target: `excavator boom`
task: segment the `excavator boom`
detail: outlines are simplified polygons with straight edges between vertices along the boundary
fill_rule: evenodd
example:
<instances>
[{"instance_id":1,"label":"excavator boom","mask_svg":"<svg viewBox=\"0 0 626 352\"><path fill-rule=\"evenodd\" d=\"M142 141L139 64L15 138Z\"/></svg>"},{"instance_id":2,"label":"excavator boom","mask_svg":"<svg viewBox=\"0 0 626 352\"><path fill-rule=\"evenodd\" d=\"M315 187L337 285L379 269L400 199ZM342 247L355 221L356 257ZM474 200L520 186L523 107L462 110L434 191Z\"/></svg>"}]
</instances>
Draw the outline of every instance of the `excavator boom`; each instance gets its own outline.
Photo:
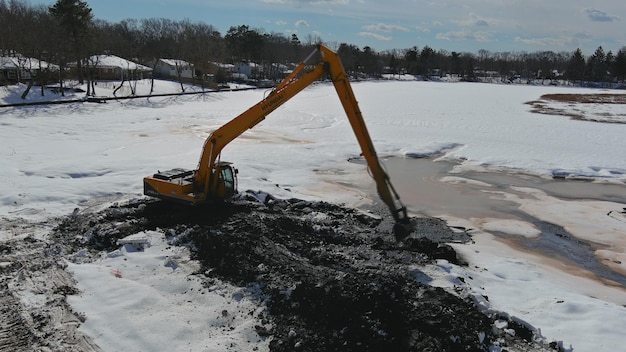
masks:
<instances>
[{"instance_id":1,"label":"excavator boom","mask_svg":"<svg viewBox=\"0 0 626 352\"><path fill-rule=\"evenodd\" d=\"M236 192L236 171L227 163L219 161L222 149L233 140L262 121L266 116L314 82L328 74L334 86L360 146L361 150L376 183L378 193L383 202L388 206L397 224L409 224L407 212L391 183L389 177L380 163L346 73L338 55L323 45L319 45L316 50L301 63L261 101L213 132L205 141L197 170L175 169L157 173L144 178L144 194L195 205L213 201L224 200ZM321 56L321 60L313 64L309 63L317 55Z\"/></svg>"},{"instance_id":2,"label":"excavator boom","mask_svg":"<svg viewBox=\"0 0 626 352\"><path fill-rule=\"evenodd\" d=\"M360 146L363 156L366 160L368 166L376 183L377 191L380 197L390 210L397 224L401 224L408 223L408 219L406 207L402 204L400 198L392 184L389 177L383 168L377 155L373 144L347 75L338 55L326 47L320 46L319 49L323 59L327 64L329 75Z\"/></svg>"}]
</instances>

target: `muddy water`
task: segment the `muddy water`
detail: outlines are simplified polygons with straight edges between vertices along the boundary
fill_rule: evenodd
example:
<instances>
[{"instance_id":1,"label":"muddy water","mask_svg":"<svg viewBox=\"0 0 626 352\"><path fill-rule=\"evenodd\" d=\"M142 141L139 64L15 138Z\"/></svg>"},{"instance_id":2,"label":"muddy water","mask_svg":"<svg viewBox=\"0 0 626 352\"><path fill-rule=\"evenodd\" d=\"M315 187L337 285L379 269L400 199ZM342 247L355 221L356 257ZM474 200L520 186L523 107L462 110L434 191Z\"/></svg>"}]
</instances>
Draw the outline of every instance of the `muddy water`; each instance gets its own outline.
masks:
<instances>
[{"instance_id":1,"label":"muddy water","mask_svg":"<svg viewBox=\"0 0 626 352\"><path fill-rule=\"evenodd\" d=\"M391 158L384 161L384 165L398 193L411 214L439 217L446 219L465 219L479 227L482 220L494 219L513 220L525 222L538 231L539 235L530 237L514 235L500 231L491 232L501 241L507 243L514 248L541 254L547 258L556 259L572 268L579 268L591 273L602 280L609 280L626 288L626 278L621 261L605 265L596 255L596 250L608 247L576 238L575 234L568 233L563 224L547 222L537 218L521 210L518 202L504 200L503 193L518 199L527 199L533 196L516 188L538 189L555 198L568 201L591 200L607 201L617 203L615 211L621 211L622 206L626 207L626 184L603 184L577 180L552 180L530 175L516 173L468 171L456 174L453 170L457 164L426 159ZM614 246L611 250L623 252L624 248ZM621 238L622 235L612 231L613 235ZM620 238L613 243L623 243ZM589 221L604 221L597 219L590 219ZM374 190L370 190L370 194L374 194Z\"/></svg>"},{"instance_id":2,"label":"muddy water","mask_svg":"<svg viewBox=\"0 0 626 352\"><path fill-rule=\"evenodd\" d=\"M394 186L400 194L402 200L411 212L432 216L449 215L466 219L491 217L504 218L519 217L518 204L495 198L494 192L518 193L511 187L535 188L543 191L548 195L567 200L581 199L602 200L626 204L626 185L618 184L603 184L577 180L551 180L535 176L515 173L491 173L471 171L460 174L452 173L455 163L443 161L435 161L428 159L390 158L383 162Z\"/></svg>"},{"instance_id":3,"label":"muddy water","mask_svg":"<svg viewBox=\"0 0 626 352\"><path fill-rule=\"evenodd\" d=\"M402 200L410 212L423 215L434 216L448 215L461 218L508 217L515 211L515 206L510 202L496 200L484 190L495 190L487 184L475 183L460 183L442 182L442 177L449 176L455 164L448 162L437 162L427 159L414 159L392 158L384 161L385 166L395 188L400 194Z\"/></svg>"}]
</instances>

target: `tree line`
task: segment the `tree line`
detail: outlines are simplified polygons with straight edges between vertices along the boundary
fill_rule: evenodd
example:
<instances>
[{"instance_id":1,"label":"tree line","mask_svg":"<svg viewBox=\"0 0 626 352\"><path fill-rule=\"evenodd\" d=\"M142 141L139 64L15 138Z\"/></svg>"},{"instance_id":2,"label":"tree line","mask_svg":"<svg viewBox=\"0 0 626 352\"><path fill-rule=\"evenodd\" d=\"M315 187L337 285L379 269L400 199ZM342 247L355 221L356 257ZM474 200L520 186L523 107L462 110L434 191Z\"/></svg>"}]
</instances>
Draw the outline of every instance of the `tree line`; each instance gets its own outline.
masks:
<instances>
[{"instance_id":1,"label":"tree line","mask_svg":"<svg viewBox=\"0 0 626 352\"><path fill-rule=\"evenodd\" d=\"M77 62L80 71L81 60L92 55L107 53L133 60L141 63L160 58L172 58L184 60L193 64L198 73L216 73L210 63L215 62L235 63L245 59L260 64L291 63L298 62L309 53L314 45L324 41L313 34L300 39L295 33L289 36L243 25L233 26L223 35L214 26L205 23L162 18L126 19L119 22L111 22L95 18L87 3L81 0L59 0L51 6L32 6L24 0L0 0L0 56L22 55L51 62L65 68L68 62ZM492 52L480 49L477 53L437 50L428 46L379 51L367 46L361 48L348 43L324 42L332 49L338 52L347 71L353 75L380 76L384 73L421 75L425 77L452 74L467 80L477 79L482 75L494 75L503 80L526 79L552 79L561 78L578 82L623 82L626 78L626 46L616 52L606 51L600 46L590 57L585 57L580 49L570 52L539 51L535 52ZM280 72L263 69L265 78L279 78Z\"/></svg>"}]
</instances>

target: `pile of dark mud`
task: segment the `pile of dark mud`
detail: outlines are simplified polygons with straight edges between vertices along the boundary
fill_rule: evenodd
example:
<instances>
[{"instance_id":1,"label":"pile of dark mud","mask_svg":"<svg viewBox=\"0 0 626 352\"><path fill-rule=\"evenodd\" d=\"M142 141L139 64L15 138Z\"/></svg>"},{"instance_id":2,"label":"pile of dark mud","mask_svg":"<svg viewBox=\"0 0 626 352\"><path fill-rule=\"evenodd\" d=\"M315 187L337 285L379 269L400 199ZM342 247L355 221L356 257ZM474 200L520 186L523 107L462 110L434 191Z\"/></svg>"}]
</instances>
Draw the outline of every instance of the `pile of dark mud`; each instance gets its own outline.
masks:
<instances>
[{"instance_id":1,"label":"pile of dark mud","mask_svg":"<svg viewBox=\"0 0 626 352\"><path fill-rule=\"evenodd\" d=\"M237 201L207 208L191 208L164 202L143 200L115 206L98 213L75 214L62 221L52 235L53 240L66 246L67 252L88 248L94 251L118 249L117 240L140 231L158 229L176 236L176 244L189 246L195 258L202 263L203 269L197 274L205 276L207 288L216 280L228 281L236 285L260 287L266 298L266 325L257 327L257 334L271 339L270 350L276 351L489 351L495 345L502 351L537 351L545 349L532 343L532 330L510 320L506 331L495 328L494 322L505 318L506 314L489 316L479 311L471 300L428 285L428 276L419 270L420 265L443 259L462 265L462 259L444 242L469 240L469 236L461 231L453 231L440 219L426 218L413 219L416 231L399 243L391 232L392 225L381 217L323 202L309 202L296 199L260 201L251 195L247 200L245 196Z\"/></svg>"}]
</instances>

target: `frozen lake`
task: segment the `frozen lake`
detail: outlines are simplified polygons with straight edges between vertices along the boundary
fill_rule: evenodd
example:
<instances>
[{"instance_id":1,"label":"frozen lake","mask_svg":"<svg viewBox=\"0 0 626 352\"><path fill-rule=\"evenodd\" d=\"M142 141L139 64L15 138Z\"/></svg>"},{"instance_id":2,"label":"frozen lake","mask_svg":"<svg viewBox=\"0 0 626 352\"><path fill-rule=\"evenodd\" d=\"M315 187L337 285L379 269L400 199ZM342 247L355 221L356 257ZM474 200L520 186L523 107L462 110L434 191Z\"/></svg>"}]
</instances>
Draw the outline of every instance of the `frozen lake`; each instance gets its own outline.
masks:
<instances>
[{"instance_id":1,"label":"frozen lake","mask_svg":"<svg viewBox=\"0 0 626 352\"><path fill-rule=\"evenodd\" d=\"M626 323L626 291L623 277L626 271L626 221L624 217L626 169L626 124L570 120L567 111L586 116L600 115L625 122L625 104L579 104L544 102L546 109L557 108L566 112L557 116L533 113L529 103L548 93L591 94L604 91L566 87L456 83L378 81L352 84L379 156L384 159L393 183L411 213L440 217L471 232L473 243L453 245L471 264L465 268L439 262L432 269L433 284L461 290L489 309L504 311L540 329L545 337L571 344L576 351L623 349L623 327ZM44 236L59 216L101 207L116 201L141 197L142 178L160 169L196 167L203 142L211 132L265 97L268 91L252 90L185 96L111 101L105 104L76 104L5 108L0 115L0 213L6 225L0 229L0 238L38 234ZM369 188L374 186L362 164L346 162L359 155L358 146L332 85L321 83L308 88L224 149L223 158L238 166L240 190L262 190L281 198L297 197L359 206L379 200ZM174 82L158 82L159 94L180 89ZM583 181L549 180L553 175L596 180L599 184ZM0 100L10 101L22 91L0 90ZM98 85L97 95L112 96L109 85ZM150 82L138 82L139 94L147 93ZM473 277L462 286L457 277ZM405 158L419 154L431 159ZM42 99L34 92L30 99Z\"/></svg>"}]
</instances>

